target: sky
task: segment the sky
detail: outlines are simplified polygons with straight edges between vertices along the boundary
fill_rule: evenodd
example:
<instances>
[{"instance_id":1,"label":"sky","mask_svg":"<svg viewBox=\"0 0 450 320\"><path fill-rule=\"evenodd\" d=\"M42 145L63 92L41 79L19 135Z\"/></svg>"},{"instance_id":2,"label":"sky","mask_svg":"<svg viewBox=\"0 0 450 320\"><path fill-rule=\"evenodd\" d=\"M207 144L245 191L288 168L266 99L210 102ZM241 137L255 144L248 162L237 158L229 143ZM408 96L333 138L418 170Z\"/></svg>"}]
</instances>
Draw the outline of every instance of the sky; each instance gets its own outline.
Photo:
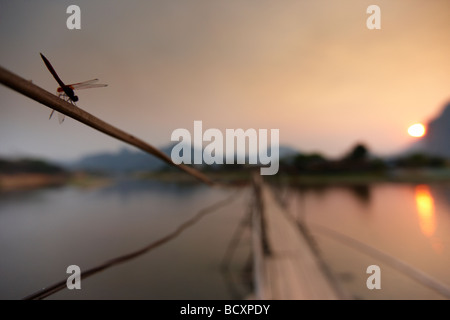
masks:
<instances>
[{"instance_id":1,"label":"sky","mask_svg":"<svg viewBox=\"0 0 450 320\"><path fill-rule=\"evenodd\" d=\"M170 143L171 133L179 127L193 131L194 120L203 120L203 128L234 129L279 129L280 143L305 152L319 152L331 157L337 157L347 152L357 143L365 143L372 152L382 155L399 152L415 140L407 134L408 127L417 122L426 122L438 115L445 103L450 100L450 0L396 0L359 0L277 1L257 0L85 1L44 1L0 0L0 65L52 93L56 93L57 84L48 71L39 56L40 51L50 60L63 81L71 83L97 78L109 87L78 91L79 107L153 145L161 147ZM66 117L63 124L58 123L57 116L48 121L49 108L0 85L0 156L18 157L29 156L61 160L73 160L87 154L122 149L125 144ZM369 30L366 26L367 6L377 4L381 10L381 30ZM81 30L70 30L66 27L67 7L74 4L81 8Z\"/></svg>"}]
</instances>

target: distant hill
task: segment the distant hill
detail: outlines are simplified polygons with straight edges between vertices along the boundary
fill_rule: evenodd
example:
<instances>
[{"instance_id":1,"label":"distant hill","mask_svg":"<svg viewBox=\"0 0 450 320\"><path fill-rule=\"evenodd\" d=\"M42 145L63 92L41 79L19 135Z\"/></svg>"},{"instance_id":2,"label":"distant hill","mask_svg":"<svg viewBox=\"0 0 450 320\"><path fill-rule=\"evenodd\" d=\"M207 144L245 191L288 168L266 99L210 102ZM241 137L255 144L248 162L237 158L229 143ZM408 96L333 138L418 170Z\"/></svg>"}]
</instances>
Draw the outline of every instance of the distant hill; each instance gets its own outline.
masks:
<instances>
[{"instance_id":1,"label":"distant hill","mask_svg":"<svg viewBox=\"0 0 450 320\"><path fill-rule=\"evenodd\" d=\"M294 156L299 154L300 152L300 151L291 147L283 145L280 145L279 148L279 155L280 159L282 159Z\"/></svg>"},{"instance_id":2,"label":"distant hill","mask_svg":"<svg viewBox=\"0 0 450 320\"><path fill-rule=\"evenodd\" d=\"M450 158L450 101L444 108L441 114L435 119L431 121L428 125L428 131L424 139L424 145L423 147L425 152L435 155L438 155Z\"/></svg>"},{"instance_id":3,"label":"distant hill","mask_svg":"<svg viewBox=\"0 0 450 320\"><path fill-rule=\"evenodd\" d=\"M405 153L409 153L422 152L430 155L443 157L450 158L450 101L444 107L440 115L428 123L427 128L427 132L424 138L410 146Z\"/></svg>"},{"instance_id":4,"label":"distant hill","mask_svg":"<svg viewBox=\"0 0 450 320\"><path fill-rule=\"evenodd\" d=\"M79 160L68 165L71 170L83 170L116 173L130 172L135 171L152 171L157 170L165 166L164 162L153 156L138 150L134 151L124 148L117 152L105 152L88 155L83 157ZM170 155L171 148L162 151Z\"/></svg>"},{"instance_id":5,"label":"distant hill","mask_svg":"<svg viewBox=\"0 0 450 320\"><path fill-rule=\"evenodd\" d=\"M0 174L22 174L26 173L49 174L60 174L65 173L65 170L61 167L52 163L39 159L35 159L26 158L22 159L18 159L12 160L4 159L0 159Z\"/></svg>"},{"instance_id":6,"label":"distant hill","mask_svg":"<svg viewBox=\"0 0 450 320\"><path fill-rule=\"evenodd\" d=\"M74 170L84 170L117 173L141 171L157 171L168 166L162 161L153 156L138 150L134 151L124 148L117 152L105 152L88 155L74 162L67 165L68 168ZM279 155L280 159L295 155L299 153L298 151L290 147L281 145L279 148ZM160 149L170 157L172 148L176 144L172 144ZM194 151L192 148L191 151L193 157Z\"/></svg>"}]
</instances>

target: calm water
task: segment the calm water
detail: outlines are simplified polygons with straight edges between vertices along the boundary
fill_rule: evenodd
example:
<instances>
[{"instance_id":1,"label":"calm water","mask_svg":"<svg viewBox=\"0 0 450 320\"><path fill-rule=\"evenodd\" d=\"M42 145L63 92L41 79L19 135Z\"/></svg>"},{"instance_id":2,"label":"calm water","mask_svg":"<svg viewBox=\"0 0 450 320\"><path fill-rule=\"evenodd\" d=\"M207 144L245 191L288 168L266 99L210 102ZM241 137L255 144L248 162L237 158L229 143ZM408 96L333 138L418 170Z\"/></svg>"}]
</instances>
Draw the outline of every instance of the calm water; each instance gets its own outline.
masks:
<instances>
[{"instance_id":1,"label":"calm water","mask_svg":"<svg viewBox=\"0 0 450 320\"><path fill-rule=\"evenodd\" d=\"M227 198L235 191L213 189L202 186L192 187L146 181L124 181L113 186L92 190L70 187L4 194L0 194L0 251L2 255L0 262L0 299L19 299L44 287L67 278L66 267L75 263L82 269L90 268L120 255L137 250L171 232L179 225L205 207ZM229 272L223 272L220 267L233 233L246 211L248 197L245 189L234 202L205 217L197 224L174 240L140 257L102 272L82 281L80 290L64 290L50 297L56 299L228 299L242 298L250 292L239 280L248 259L250 246L249 237L244 237L232 258L227 264Z\"/></svg>"},{"instance_id":2,"label":"calm water","mask_svg":"<svg viewBox=\"0 0 450 320\"><path fill-rule=\"evenodd\" d=\"M203 208L229 196L234 191L207 188L203 186L191 187L147 181L123 181L118 184L98 189L80 189L75 186L24 192L0 193L0 299L19 299L43 287L66 278L66 267L75 264L87 269L119 255L136 250L165 235ZM293 189L278 189L286 201L289 213L305 222L317 242L321 254L340 283L353 297L361 299L438 299L443 297L407 276L382 260L331 237L321 227L326 227L402 261L450 286L450 184L425 185L378 184L372 186ZM229 265L229 272L223 272L220 265L238 224L245 215L249 198L249 190L243 189L235 202L206 217L173 241L132 261L112 268L82 281L82 290L65 290L50 297L56 299L231 299L245 297L251 290L242 280L242 272L247 264L250 252L250 237L245 232ZM366 267L374 264L381 267L381 290L368 290L366 286Z\"/></svg>"},{"instance_id":3,"label":"calm water","mask_svg":"<svg viewBox=\"0 0 450 320\"><path fill-rule=\"evenodd\" d=\"M319 247L321 254L340 283L356 299L439 299L446 298L408 276L403 271L395 268L385 259L376 254L371 254L373 250L360 250L368 247L373 248L395 260L400 260L418 271L423 272L440 282L450 287L450 184L415 185L409 184L379 184L371 186L337 187L298 189L287 190L283 195L287 200L288 210L293 216L303 221L308 227ZM368 290L365 282L369 276L366 272L369 265L378 265L381 270L381 290Z\"/></svg>"}]
</instances>

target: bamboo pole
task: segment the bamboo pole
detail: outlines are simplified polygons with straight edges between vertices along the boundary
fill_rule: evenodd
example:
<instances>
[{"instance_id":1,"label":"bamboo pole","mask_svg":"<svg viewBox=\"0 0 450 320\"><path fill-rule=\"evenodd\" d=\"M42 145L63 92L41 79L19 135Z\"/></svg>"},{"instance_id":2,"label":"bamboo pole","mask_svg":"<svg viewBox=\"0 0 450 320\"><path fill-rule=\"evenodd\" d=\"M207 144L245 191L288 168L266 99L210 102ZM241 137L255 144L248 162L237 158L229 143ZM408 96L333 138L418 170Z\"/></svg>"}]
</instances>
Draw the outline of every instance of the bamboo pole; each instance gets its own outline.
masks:
<instances>
[{"instance_id":1,"label":"bamboo pole","mask_svg":"<svg viewBox=\"0 0 450 320\"><path fill-rule=\"evenodd\" d=\"M90 269L83 271L80 276L82 281L83 280L91 276L104 270L136 258L176 238L187 229L194 225L206 215L217 211L217 210L230 204L242 194L239 189L225 199L219 201L209 206L202 209L194 216L180 225L172 232L140 249L121 256L117 257ZM27 296L22 300L41 300L66 288L67 288L67 280L65 279Z\"/></svg>"},{"instance_id":2,"label":"bamboo pole","mask_svg":"<svg viewBox=\"0 0 450 320\"><path fill-rule=\"evenodd\" d=\"M48 107L82 123L108 135L140 149L158 158L172 166L178 167L192 176L205 183L211 186L215 184L212 180L199 171L183 164L178 165L173 162L171 158L161 151L140 139L133 136L115 127L74 105L59 98L29 81L7 70L0 66L0 83Z\"/></svg>"}]
</instances>

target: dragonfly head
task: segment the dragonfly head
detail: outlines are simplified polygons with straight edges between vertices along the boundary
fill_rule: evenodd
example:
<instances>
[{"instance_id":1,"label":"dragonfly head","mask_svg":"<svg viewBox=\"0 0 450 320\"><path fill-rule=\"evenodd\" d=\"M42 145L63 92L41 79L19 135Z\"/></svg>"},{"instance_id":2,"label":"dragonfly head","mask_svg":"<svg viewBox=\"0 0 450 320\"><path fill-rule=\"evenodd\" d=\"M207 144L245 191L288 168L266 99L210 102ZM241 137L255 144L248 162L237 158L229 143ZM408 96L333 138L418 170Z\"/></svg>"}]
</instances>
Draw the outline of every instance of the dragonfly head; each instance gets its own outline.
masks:
<instances>
[{"instance_id":1,"label":"dragonfly head","mask_svg":"<svg viewBox=\"0 0 450 320\"><path fill-rule=\"evenodd\" d=\"M78 97L79 96L73 96L72 100L75 102L77 102L79 100Z\"/></svg>"}]
</instances>

